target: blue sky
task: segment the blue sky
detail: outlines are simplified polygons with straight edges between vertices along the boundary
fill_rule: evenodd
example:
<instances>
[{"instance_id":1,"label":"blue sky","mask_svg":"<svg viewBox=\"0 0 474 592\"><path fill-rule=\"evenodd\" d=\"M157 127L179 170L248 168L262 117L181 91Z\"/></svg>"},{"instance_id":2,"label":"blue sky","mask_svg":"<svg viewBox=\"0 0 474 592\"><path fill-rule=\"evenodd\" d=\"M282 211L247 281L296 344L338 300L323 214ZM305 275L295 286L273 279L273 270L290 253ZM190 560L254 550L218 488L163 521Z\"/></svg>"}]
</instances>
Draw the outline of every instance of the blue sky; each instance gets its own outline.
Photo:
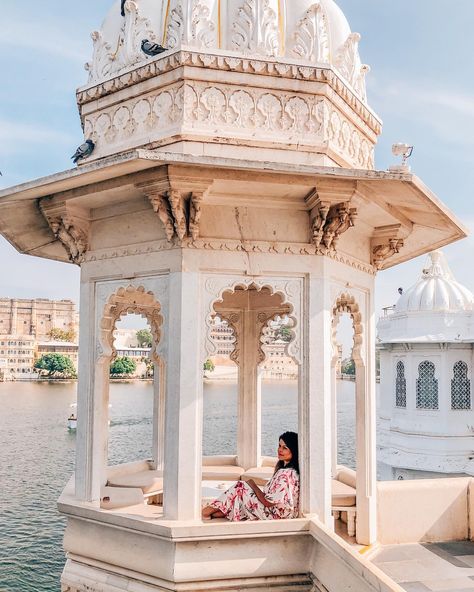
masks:
<instances>
[{"instance_id":1,"label":"blue sky","mask_svg":"<svg viewBox=\"0 0 474 592\"><path fill-rule=\"evenodd\" d=\"M415 151L411 163L413 170L459 217L467 226L474 229L474 62L472 58L472 24L474 20L474 0L343 0L339 0L339 4L346 14L353 30L362 33L361 52L363 61L371 66L368 82L369 103L384 121L384 129L376 153L376 168L385 169L394 162L390 144L400 141L415 144ZM31 179L69 168L71 154L83 139L75 101L75 88L87 81L83 65L92 55L90 32L98 28L113 0L84 0L78 2L19 0L15 2L2 2L2 29L0 33L0 66L2 73L0 99L0 187L7 187ZM77 267L20 255L0 236L0 258L1 264L0 296L12 297L79 298L79 273ZM423 261L416 260L378 275L377 307L393 304L399 285L407 287L415 282L420 272ZM470 238L444 249L456 279L474 291L474 278L471 261L474 251L474 239Z\"/></svg>"}]
</instances>

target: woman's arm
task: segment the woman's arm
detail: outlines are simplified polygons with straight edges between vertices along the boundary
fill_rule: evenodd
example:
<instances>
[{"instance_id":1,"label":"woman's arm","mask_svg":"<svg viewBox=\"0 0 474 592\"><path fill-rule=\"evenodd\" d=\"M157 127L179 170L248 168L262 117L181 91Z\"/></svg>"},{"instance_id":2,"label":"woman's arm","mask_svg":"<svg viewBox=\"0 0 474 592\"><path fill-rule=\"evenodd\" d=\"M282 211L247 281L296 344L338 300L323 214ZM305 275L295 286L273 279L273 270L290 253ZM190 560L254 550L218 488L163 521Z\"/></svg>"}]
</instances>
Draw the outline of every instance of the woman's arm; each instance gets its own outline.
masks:
<instances>
[{"instance_id":1,"label":"woman's arm","mask_svg":"<svg viewBox=\"0 0 474 592\"><path fill-rule=\"evenodd\" d=\"M250 479L247 483L254 492L259 501L266 507L272 507L276 505L266 499L264 493L252 479Z\"/></svg>"}]
</instances>

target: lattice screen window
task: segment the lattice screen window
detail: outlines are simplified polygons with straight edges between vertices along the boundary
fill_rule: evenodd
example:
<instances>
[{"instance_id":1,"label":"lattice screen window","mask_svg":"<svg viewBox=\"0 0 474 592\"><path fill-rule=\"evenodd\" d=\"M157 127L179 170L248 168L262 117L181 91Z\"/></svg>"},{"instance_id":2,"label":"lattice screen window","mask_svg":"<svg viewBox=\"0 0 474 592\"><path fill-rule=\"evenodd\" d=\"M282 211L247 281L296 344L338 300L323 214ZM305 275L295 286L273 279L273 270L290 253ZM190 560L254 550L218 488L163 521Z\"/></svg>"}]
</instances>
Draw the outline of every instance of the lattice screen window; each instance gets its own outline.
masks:
<instances>
[{"instance_id":1,"label":"lattice screen window","mask_svg":"<svg viewBox=\"0 0 474 592\"><path fill-rule=\"evenodd\" d=\"M435 365L429 361L422 361L418 367L418 377L416 383L416 406L420 409L438 409L438 381L435 377Z\"/></svg>"},{"instance_id":2,"label":"lattice screen window","mask_svg":"<svg viewBox=\"0 0 474 592\"><path fill-rule=\"evenodd\" d=\"M396 366L396 383L395 387L396 393L396 407L406 408L406 388L405 367L403 362L399 361Z\"/></svg>"},{"instance_id":3,"label":"lattice screen window","mask_svg":"<svg viewBox=\"0 0 474 592\"><path fill-rule=\"evenodd\" d=\"M471 392L470 381L468 377L468 367L466 363L461 361L459 361L454 364L453 371L453 378L451 381L451 410L471 410Z\"/></svg>"}]
</instances>

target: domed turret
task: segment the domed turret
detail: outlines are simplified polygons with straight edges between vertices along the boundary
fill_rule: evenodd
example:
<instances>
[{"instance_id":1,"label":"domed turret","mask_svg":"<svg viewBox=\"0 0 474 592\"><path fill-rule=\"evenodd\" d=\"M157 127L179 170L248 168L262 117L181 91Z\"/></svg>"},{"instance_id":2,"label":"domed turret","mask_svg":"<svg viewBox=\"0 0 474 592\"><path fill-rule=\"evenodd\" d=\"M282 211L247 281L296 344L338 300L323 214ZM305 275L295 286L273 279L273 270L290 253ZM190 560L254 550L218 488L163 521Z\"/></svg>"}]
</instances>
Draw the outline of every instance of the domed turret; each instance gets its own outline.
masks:
<instances>
[{"instance_id":1,"label":"domed turret","mask_svg":"<svg viewBox=\"0 0 474 592\"><path fill-rule=\"evenodd\" d=\"M381 319L378 324L378 333L380 342L384 343L417 342L457 342L472 338L473 324L474 296L470 291L455 280L441 251L435 251L429 254L429 261L422 271L420 279L403 293L394 307L392 312Z\"/></svg>"},{"instance_id":2,"label":"domed turret","mask_svg":"<svg viewBox=\"0 0 474 592\"><path fill-rule=\"evenodd\" d=\"M392 312L379 320L378 333L380 357L380 394L378 443L379 447L380 474L387 478L403 479L408 478L433 477L441 473L447 475L473 474L474 468L469 444L472 434L469 427L472 414L471 378L473 365L474 317L474 295L455 280L442 253L434 250L429 256L429 261L422 271L421 278L400 297Z\"/></svg>"},{"instance_id":3,"label":"domed turret","mask_svg":"<svg viewBox=\"0 0 474 592\"><path fill-rule=\"evenodd\" d=\"M115 2L104 22L100 31L93 32L94 52L92 61L85 65L89 73L89 83L96 83L108 79L132 66L143 64L152 58L146 56L141 49L141 43L145 39L155 42L170 50L186 48L207 52L221 51L256 57L285 58L304 64L322 64L334 66L359 97L365 100L365 75L369 68L361 64L358 49L360 35L352 32L342 11L333 0L187 0L126 0L123 6L123 16L120 1Z\"/></svg>"},{"instance_id":4,"label":"domed turret","mask_svg":"<svg viewBox=\"0 0 474 592\"><path fill-rule=\"evenodd\" d=\"M437 311L453 312L471 310L473 306L474 296L468 289L457 282L453 276L441 251L435 251L430 254L431 264L423 269L421 279L403 294L397 303L395 309L396 314L420 312Z\"/></svg>"},{"instance_id":5,"label":"domed turret","mask_svg":"<svg viewBox=\"0 0 474 592\"><path fill-rule=\"evenodd\" d=\"M362 65L358 50L360 35L352 32L343 13L333 0L123 0L114 2L100 30L93 32L93 57L86 65L90 80L77 94L85 138L94 141L94 152L78 164L139 148L233 158L365 169L374 169L374 147L381 130L381 122L366 103L365 78L368 67Z\"/></svg>"}]
</instances>

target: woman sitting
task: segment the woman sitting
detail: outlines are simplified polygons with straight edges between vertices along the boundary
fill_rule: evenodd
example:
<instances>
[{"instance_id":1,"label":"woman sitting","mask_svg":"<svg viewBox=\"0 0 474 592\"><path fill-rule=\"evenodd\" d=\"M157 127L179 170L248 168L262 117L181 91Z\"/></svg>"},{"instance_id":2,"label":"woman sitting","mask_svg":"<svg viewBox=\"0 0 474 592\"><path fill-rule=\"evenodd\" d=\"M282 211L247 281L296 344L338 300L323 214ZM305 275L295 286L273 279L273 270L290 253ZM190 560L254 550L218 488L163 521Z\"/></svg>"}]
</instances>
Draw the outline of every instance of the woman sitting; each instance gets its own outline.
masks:
<instances>
[{"instance_id":1,"label":"woman sitting","mask_svg":"<svg viewBox=\"0 0 474 592\"><path fill-rule=\"evenodd\" d=\"M279 437L278 454L278 459L273 476L267 484L261 490L252 479L247 482L239 481L206 507L202 511L202 518L206 520L224 517L231 521L260 520L288 519L298 517L299 507L299 472L298 449L298 435L293 432L286 432Z\"/></svg>"}]
</instances>

